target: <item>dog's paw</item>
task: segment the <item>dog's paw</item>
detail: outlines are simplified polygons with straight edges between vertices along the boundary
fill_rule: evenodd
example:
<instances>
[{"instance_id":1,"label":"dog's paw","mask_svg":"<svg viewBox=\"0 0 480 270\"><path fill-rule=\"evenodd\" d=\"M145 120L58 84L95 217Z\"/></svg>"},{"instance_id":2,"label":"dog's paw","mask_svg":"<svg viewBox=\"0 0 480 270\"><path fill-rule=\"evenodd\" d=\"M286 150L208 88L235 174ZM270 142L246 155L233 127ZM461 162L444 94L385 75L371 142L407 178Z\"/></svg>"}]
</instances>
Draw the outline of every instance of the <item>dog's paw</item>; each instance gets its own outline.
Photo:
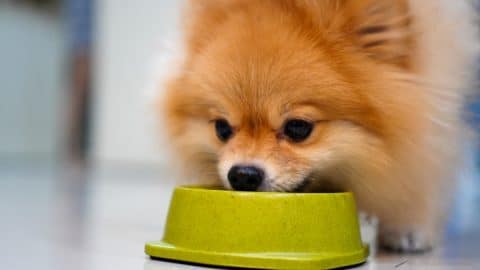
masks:
<instances>
[{"instance_id":1,"label":"dog's paw","mask_svg":"<svg viewBox=\"0 0 480 270\"><path fill-rule=\"evenodd\" d=\"M391 232L382 234L380 240L380 244L383 249L394 252L407 253L422 253L430 251L433 247L433 243L431 237L427 234L423 232L417 231L410 231L406 232Z\"/></svg>"}]
</instances>

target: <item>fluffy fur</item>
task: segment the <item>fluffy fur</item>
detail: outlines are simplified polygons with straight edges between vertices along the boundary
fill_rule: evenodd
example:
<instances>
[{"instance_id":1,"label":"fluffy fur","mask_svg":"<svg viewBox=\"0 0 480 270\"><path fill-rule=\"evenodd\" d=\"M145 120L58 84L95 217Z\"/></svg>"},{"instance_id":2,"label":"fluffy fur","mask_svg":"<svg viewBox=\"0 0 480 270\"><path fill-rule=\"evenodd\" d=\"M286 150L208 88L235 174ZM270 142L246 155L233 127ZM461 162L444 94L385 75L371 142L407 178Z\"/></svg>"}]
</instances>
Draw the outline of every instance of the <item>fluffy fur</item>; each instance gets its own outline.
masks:
<instances>
[{"instance_id":1,"label":"fluffy fur","mask_svg":"<svg viewBox=\"0 0 480 270\"><path fill-rule=\"evenodd\" d=\"M461 119L463 102L472 88L473 62L478 51L472 10L467 1L425 0L201 0L188 2L185 17L185 53L179 71L167 82L167 93L161 106L169 139L183 165L182 170L197 183L220 185L230 189L226 173L235 164L254 164L264 169L267 176L259 191L294 191L301 186L303 191L326 191L349 190L355 193L360 209L379 217L381 228L381 241L384 246L403 251L419 251L427 249L435 242L442 219L442 209L446 208L449 200L445 191L454 181L461 142L465 133ZM291 118L302 118L316 123L312 135L305 142L293 143L279 135L285 120ZM220 118L228 120L234 128L234 136L225 144L216 137L213 121Z\"/></svg>"}]
</instances>

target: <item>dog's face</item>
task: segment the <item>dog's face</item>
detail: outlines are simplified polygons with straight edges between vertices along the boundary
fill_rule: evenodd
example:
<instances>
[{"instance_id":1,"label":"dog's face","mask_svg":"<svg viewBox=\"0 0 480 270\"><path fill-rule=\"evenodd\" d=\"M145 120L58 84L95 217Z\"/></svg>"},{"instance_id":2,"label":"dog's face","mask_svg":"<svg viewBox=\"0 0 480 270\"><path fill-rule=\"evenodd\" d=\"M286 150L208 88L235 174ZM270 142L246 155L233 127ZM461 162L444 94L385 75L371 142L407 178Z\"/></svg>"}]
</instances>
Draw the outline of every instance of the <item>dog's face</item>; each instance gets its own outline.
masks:
<instances>
[{"instance_id":1,"label":"dog's face","mask_svg":"<svg viewBox=\"0 0 480 270\"><path fill-rule=\"evenodd\" d=\"M377 172L389 162L388 147L391 133L384 120L390 116L377 104L391 101L391 96L384 94L397 86L391 83L385 71L405 68L406 60L393 49L387 61L385 55L372 53L372 50L388 51L390 47L374 48L381 45L371 35L381 35L387 30L368 25L361 31L345 33L335 14L329 14L331 25L323 29L307 11L316 7L307 8L295 1L283 1L292 5L279 5L274 1L238 1L237 5L227 6L200 15L195 24L207 27L214 19L216 27L206 30L201 27L191 29L187 59L182 74L171 82L166 104L168 126L177 149L186 162L186 168L202 178L220 179L224 187L239 190L278 191L307 191L319 187L323 189L342 189L352 175L367 175ZM370 40L362 50L360 42L370 35ZM329 12L339 13L338 7ZM391 103L392 108L401 106ZM330 8L325 6L323 12Z\"/></svg>"},{"instance_id":2,"label":"dog's face","mask_svg":"<svg viewBox=\"0 0 480 270\"><path fill-rule=\"evenodd\" d=\"M343 75L330 64L334 60L317 48L309 48L307 40L303 45L298 39L288 45L288 40L270 40L263 44L248 45L248 37L239 37L238 33L232 37L224 39L220 49L208 50L197 60L198 64L191 70L192 91L198 91L205 96L193 102L205 103L205 116L202 120L206 128L203 132L210 134L204 141L215 152L219 176L226 187L243 190L265 190L288 191L300 190L309 186L314 178L330 179L339 166L347 166L359 158L355 152L367 150L376 139L363 124L361 117L368 117L369 111L368 104L362 103L362 96L345 79ZM278 44L278 48L272 48L271 43ZM216 70L207 69L207 63ZM244 44L240 48L234 44Z\"/></svg>"}]
</instances>

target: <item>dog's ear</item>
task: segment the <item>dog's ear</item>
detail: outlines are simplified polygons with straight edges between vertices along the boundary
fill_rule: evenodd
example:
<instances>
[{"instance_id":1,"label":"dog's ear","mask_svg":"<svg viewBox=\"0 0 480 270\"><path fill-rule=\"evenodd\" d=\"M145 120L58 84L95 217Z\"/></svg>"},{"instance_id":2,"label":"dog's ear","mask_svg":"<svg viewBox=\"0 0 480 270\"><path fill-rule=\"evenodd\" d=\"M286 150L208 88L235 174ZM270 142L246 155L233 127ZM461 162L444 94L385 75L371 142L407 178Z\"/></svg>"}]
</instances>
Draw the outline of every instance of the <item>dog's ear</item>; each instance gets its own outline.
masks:
<instances>
[{"instance_id":1,"label":"dog's ear","mask_svg":"<svg viewBox=\"0 0 480 270\"><path fill-rule=\"evenodd\" d=\"M334 40L346 40L354 44L359 49L375 60L402 66L407 65L410 57L412 42L411 20L409 13L408 0L296 0L308 9L319 26L326 34L330 38Z\"/></svg>"},{"instance_id":2,"label":"dog's ear","mask_svg":"<svg viewBox=\"0 0 480 270\"><path fill-rule=\"evenodd\" d=\"M343 6L342 11L343 21L341 24L342 32L347 34L347 37L352 39L355 44L372 58L376 60L401 66L407 66L411 56L412 42L411 19L409 15L409 10L407 0L339 0Z\"/></svg>"}]
</instances>

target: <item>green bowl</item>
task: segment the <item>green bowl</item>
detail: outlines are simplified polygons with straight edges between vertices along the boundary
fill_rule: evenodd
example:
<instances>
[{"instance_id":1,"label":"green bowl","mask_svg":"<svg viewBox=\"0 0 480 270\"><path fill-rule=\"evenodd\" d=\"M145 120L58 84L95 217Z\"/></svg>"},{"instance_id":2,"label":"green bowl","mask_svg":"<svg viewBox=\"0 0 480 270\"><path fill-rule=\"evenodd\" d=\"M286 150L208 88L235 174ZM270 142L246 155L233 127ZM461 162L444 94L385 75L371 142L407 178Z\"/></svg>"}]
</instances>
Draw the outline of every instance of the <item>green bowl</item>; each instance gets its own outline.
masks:
<instances>
[{"instance_id":1,"label":"green bowl","mask_svg":"<svg viewBox=\"0 0 480 270\"><path fill-rule=\"evenodd\" d=\"M364 263L368 255L368 246L362 244L354 199L352 193L285 193L263 192L241 192L189 187L179 187L174 191L167 219L163 240L145 243L145 252L152 257L211 265L250 268L273 269L328 269Z\"/></svg>"}]
</instances>

